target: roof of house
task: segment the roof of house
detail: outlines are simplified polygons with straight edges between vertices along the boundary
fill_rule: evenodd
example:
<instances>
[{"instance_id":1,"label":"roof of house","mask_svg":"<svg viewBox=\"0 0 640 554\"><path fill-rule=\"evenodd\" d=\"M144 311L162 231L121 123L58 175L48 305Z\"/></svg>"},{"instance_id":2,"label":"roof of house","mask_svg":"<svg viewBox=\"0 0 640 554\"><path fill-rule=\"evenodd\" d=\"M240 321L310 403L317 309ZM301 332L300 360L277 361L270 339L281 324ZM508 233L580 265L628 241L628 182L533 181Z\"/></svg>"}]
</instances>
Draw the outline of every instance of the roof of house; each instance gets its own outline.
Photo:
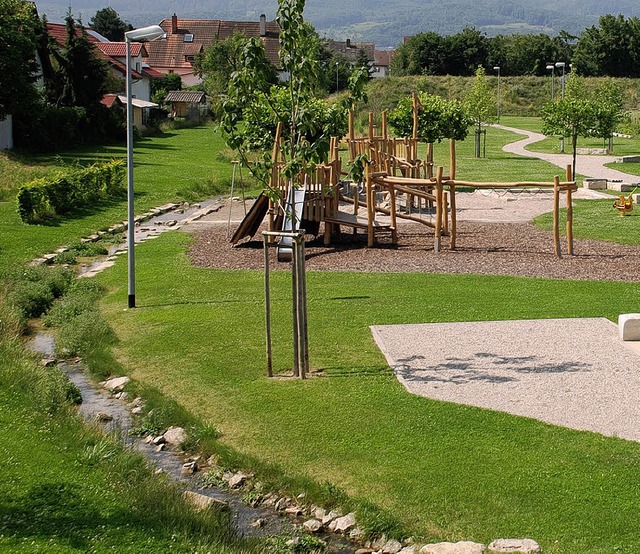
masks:
<instances>
[{"instance_id":1,"label":"roof of house","mask_svg":"<svg viewBox=\"0 0 640 554\"><path fill-rule=\"evenodd\" d=\"M330 39L326 41L326 47L332 52L340 54L345 57L346 61L352 62L356 61L361 51L364 51L369 60L374 60L375 46L375 42L353 42L348 39L345 41L336 41Z\"/></svg>"},{"instance_id":2,"label":"roof of house","mask_svg":"<svg viewBox=\"0 0 640 554\"><path fill-rule=\"evenodd\" d=\"M135 107L144 108L148 108L159 107L159 105L155 103L139 99L140 98L132 98L132 105ZM127 104L127 97L123 95L117 95L120 102L125 105Z\"/></svg>"},{"instance_id":3,"label":"roof of house","mask_svg":"<svg viewBox=\"0 0 640 554\"><path fill-rule=\"evenodd\" d=\"M101 104L107 107L107 108L111 108L115 105L122 105L122 103L119 98L117 94L105 94L101 100Z\"/></svg>"},{"instance_id":4,"label":"roof of house","mask_svg":"<svg viewBox=\"0 0 640 554\"><path fill-rule=\"evenodd\" d=\"M377 49L374 54L374 65L381 67L389 67L392 59L395 53L395 50L388 50L382 51Z\"/></svg>"},{"instance_id":5,"label":"roof of house","mask_svg":"<svg viewBox=\"0 0 640 554\"><path fill-rule=\"evenodd\" d=\"M200 91L169 91L165 98L165 102L171 102L194 103L201 103L205 98L205 93Z\"/></svg>"},{"instance_id":6,"label":"roof of house","mask_svg":"<svg viewBox=\"0 0 640 554\"><path fill-rule=\"evenodd\" d=\"M106 61L115 69L123 75L126 75L126 64L117 58L122 58L126 57L126 42L102 42L91 33L87 32L87 40L96 47L96 52L98 56ZM66 25L47 22L47 30L50 36L54 38L56 42L60 47L64 47L67 36ZM162 74L150 68L143 68L141 73L132 69L131 74L134 79L141 79L144 73L151 77L160 77ZM145 44L141 43L131 43L131 53L132 57L143 56L147 54ZM81 32L80 28L76 26L76 35L80 36Z\"/></svg>"},{"instance_id":7,"label":"roof of house","mask_svg":"<svg viewBox=\"0 0 640 554\"><path fill-rule=\"evenodd\" d=\"M95 44L98 48L101 51L108 56L113 57L126 57L126 42L96 42ZM144 57L147 53L143 43L133 42L130 44L131 54L134 58L141 55Z\"/></svg>"},{"instance_id":8,"label":"roof of house","mask_svg":"<svg viewBox=\"0 0 640 554\"><path fill-rule=\"evenodd\" d=\"M261 35L261 21L246 21L242 22L232 21L194 19L179 19L175 15L171 18L167 18L159 23L167 34L166 40L150 42L145 45L149 55L144 60L149 66L158 68L191 69L194 61L189 57L196 55L210 45L217 41L227 39L234 35L239 33L249 37L260 37L269 61L277 67L280 66L278 51L279 44L278 39L280 30L278 25L275 21L265 22L265 34Z\"/></svg>"}]
</instances>

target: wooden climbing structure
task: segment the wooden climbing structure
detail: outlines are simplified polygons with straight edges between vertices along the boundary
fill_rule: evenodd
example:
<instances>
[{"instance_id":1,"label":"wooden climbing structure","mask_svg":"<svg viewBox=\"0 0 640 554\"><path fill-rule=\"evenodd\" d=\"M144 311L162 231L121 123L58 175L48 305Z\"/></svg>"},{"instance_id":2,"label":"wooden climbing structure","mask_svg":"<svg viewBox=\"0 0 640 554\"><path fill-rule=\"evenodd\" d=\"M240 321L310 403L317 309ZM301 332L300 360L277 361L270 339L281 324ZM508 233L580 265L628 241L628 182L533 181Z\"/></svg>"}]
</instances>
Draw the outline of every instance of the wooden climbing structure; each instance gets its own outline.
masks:
<instances>
[{"instance_id":1,"label":"wooden climbing structure","mask_svg":"<svg viewBox=\"0 0 640 554\"><path fill-rule=\"evenodd\" d=\"M386 113L382 114L379 128L375 124L373 114L369 114L367 137L356 137L353 112L349 114L349 130L345 141L349 165L359 160L364 164L363 174L354 181L347 180L339 150L339 139L332 139L327 160L312 171L301 174L293 184L282 176L281 168L283 163L280 148L281 127L277 131L272 156L272 170L269 188L277 194L260 196L232 237L231 242L235 244L245 237L255 235L266 215L269 231L305 229L306 233L319 235L321 222L324 226L324 242L326 246L347 227L353 234L366 231L368 247L374 246L379 235L390 235L393 245L398 243L398 220L406 220L421 224L433 230L434 250L438 253L442 248L442 237L449 237L449 248L456 249L457 229L456 193L462 186L466 189L548 189L553 191L553 238L555 254L560 256L560 197L565 195L567 254L573 254L573 222L572 193L578 189L568 166L564 180L556 177L553 182L521 182L513 183L464 181L456 179L456 142L450 140L448 173L442 166L434 167L433 145L427 145L424 158L419 157L418 122L418 98L414 95L413 132L411 137L395 138L388 135ZM302 193L290 194L292 185Z\"/></svg>"}]
</instances>

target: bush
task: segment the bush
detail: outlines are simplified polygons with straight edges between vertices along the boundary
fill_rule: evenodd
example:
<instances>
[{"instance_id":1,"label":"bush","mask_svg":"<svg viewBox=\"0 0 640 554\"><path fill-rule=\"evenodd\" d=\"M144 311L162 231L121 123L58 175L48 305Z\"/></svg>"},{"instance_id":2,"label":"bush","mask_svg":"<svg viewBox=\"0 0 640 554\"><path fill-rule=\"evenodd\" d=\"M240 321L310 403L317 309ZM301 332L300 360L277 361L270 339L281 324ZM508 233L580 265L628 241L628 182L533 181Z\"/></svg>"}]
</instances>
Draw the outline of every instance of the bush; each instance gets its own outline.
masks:
<instances>
[{"instance_id":1,"label":"bush","mask_svg":"<svg viewBox=\"0 0 640 554\"><path fill-rule=\"evenodd\" d=\"M39 317L50 308L55 298L62 296L71 286L73 279L73 274L68 270L57 268L53 269L43 266L36 266L22 269L9 276L9 302L16 310L22 324L26 324L29 319Z\"/></svg>"},{"instance_id":2,"label":"bush","mask_svg":"<svg viewBox=\"0 0 640 554\"><path fill-rule=\"evenodd\" d=\"M73 171L67 174L59 174L52 178L43 178L35 180L20 187L17 198L20 217L26 223L36 223L57 215L61 215L82 207L94 205L100 201L115 197L123 196L126 191L124 180L126 167L123 160L114 160L110 162L98 164Z\"/></svg>"},{"instance_id":3,"label":"bush","mask_svg":"<svg viewBox=\"0 0 640 554\"><path fill-rule=\"evenodd\" d=\"M87 279L81 279L76 281L67 294L57 299L53 304L48 312L43 318L44 325L48 327L59 327L64 325L85 312L93 310L96 302L103 292L102 286L95 282Z\"/></svg>"}]
</instances>

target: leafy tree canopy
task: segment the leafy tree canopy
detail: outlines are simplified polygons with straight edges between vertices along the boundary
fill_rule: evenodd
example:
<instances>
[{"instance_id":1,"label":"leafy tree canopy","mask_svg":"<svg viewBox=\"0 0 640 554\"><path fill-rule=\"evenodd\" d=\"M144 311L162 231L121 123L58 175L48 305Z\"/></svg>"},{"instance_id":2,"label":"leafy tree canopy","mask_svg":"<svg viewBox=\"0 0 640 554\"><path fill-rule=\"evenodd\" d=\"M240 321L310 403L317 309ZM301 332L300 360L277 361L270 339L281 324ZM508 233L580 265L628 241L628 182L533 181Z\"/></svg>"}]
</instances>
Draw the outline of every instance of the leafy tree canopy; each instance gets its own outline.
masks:
<instances>
[{"instance_id":1,"label":"leafy tree canopy","mask_svg":"<svg viewBox=\"0 0 640 554\"><path fill-rule=\"evenodd\" d=\"M113 42L120 42L124 41L124 33L133 29L132 25L122 20L116 11L111 6L97 11L95 15L91 18L90 23L91 28L99 33Z\"/></svg>"},{"instance_id":2,"label":"leafy tree canopy","mask_svg":"<svg viewBox=\"0 0 640 554\"><path fill-rule=\"evenodd\" d=\"M42 31L41 24L38 19L32 3L22 0L0 0L0 12L2 16L0 23L0 121L10 114L16 114L28 109L37 98L37 91L34 84L37 79L38 67L36 60L37 37Z\"/></svg>"},{"instance_id":3,"label":"leafy tree canopy","mask_svg":"<svg viewBox=\"0 0 640 554\"><path fill-rule=\"evenodd\" d=\"M427 143L440 142L444 139L464 140L467 136L469 127L473 122L461 103L455 100L446 100L440 97L421 92L418 96L419 101L418 114L418 138ZM412 97L401 99L396 108L389 115L388 122L400 137L411 137L413 132L413 104Z\"/></svg>"}]
</instances>

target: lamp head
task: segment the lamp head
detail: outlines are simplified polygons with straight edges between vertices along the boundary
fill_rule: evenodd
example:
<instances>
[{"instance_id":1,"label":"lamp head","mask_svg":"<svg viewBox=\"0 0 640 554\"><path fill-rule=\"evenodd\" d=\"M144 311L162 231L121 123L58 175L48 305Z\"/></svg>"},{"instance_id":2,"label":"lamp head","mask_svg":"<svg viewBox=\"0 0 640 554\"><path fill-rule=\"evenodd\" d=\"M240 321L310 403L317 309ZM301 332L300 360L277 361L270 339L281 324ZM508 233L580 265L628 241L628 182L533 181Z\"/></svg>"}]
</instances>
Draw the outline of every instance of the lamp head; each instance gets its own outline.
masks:
<instances>
[{"instance_id":1,"label":"lamp head","mask_svg":"<svg viewBox=\"0 0 640 554\"><path fill-rule=\"evenodd\" d=\"M158 24L149 26L125 32L125 40L129 42L152 41L164 38L166 38L166 33Z\"/></svg>"}]
</instances>

